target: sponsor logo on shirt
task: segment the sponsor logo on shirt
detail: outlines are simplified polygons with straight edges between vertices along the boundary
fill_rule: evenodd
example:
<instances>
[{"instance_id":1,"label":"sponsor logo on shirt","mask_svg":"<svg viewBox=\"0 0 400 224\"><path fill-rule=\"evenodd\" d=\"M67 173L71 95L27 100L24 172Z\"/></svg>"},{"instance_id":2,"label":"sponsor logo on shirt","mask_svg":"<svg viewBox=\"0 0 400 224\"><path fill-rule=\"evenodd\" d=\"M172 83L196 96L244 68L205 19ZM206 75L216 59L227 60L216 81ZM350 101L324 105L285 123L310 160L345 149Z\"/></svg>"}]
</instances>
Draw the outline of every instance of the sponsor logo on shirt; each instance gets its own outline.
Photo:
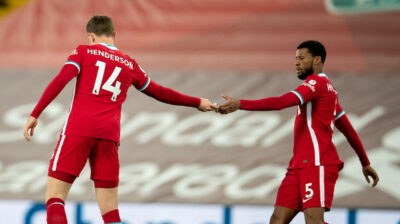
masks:
<instances>
[{"instance_id":1,"label":"sponsor logo on shirt","mask_svg":"<svg viewBox=\"0 0 400 224\"><path fill-rule=\"evenodd\" d=\"M337 94L337 92L333 86L333 85L328 83L327 86L328 91L335 92L333 93Z\"/></svg>"},{"instance_id":2,"label":"sponsor logo on shirt","mask_svg":"<svg viewBox=\"0 0 400 224\"><path fill-rule=\"evenodd\" d=\"M311 85L313 84L306 83L301 84L303 85L310 88L312 91L313 92L315 92L315 86ZM315 80L311 80L309 81L313 81Z\"/></svg>"}]
</instances>

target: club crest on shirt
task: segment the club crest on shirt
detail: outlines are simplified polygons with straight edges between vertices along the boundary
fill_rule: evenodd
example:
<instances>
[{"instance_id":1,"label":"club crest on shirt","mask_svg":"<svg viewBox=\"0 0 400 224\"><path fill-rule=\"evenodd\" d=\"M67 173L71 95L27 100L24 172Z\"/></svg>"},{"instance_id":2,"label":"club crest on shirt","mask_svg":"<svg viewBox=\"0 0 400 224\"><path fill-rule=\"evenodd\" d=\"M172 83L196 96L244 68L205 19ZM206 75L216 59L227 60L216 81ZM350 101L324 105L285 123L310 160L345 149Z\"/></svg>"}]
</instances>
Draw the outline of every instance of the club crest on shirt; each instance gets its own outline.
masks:
<instances>
[{"instance_id":1,"label":"club crest on shirt","mask_svg":"<svg viewBox=\"0 0 400 224\"><path fill-rule=\"evenodd\" d=\"M316 81L311 79L311 80L308 81L309 84L314 85L316 84Z\"/></svg>"}]
</instances>

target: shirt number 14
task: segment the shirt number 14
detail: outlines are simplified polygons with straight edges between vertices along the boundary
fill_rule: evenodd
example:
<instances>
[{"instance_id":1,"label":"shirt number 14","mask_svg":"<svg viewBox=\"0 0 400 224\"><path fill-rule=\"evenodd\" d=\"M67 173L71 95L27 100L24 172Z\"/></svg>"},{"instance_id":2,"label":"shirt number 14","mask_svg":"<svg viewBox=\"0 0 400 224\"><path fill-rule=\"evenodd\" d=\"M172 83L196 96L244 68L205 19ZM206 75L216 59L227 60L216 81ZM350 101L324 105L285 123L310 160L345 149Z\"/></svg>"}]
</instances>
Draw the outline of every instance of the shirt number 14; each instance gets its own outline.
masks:
<instances>
[{"instance_id":1,"label":"shirt number 14","mask_svg":"<svg viewBox=\"0 0 400 224\"><path fill-rule=\"evenodd\" d=\"M113 93L112 97L111 98L112 101L116 101L117 96L121 93L120 86L122 84L118 81L116 81L115 86L111 86L117 78L120 72L121 72L121 68L119 67L115 67L115 68L111 75L101 88L105 90ZM105 63L101 61L97 61L95 65L99 68L97 74L94 87L92 93L96 95L100 94L99 93L104 74L105 70L106 63Z\"/></svg>"}]
</instances>

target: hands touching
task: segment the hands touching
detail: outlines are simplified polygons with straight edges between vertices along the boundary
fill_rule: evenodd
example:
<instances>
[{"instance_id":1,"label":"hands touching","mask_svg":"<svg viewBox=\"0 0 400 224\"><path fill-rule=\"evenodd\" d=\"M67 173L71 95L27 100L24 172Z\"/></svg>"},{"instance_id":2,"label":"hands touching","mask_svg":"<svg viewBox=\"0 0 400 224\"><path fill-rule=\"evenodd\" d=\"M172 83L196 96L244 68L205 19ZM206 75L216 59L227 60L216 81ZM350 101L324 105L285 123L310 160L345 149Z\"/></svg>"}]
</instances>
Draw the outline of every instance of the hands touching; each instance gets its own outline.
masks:
<instances>
[{"instance_id":1,"label":"hands touching","mask_svg":"<svg viewBox=\"0 0 400 224\"><path fill-rule=\"evenodd\" d=\"M226 114L231 113L239 109L240 109L241 104L239 99L232 98L223 94L221 94L222 97L227 100L225 103L225 104L219 106L218 112L222 114Z\"/></svg>"},{"instance_id":2,"label":"hands touching","mask_svg":"<svg viewBox=\"0 0 400 224\"><path fill-rule=\"evenodd\" d=\"M34 132L34 128L36 127L38 123L37 119L31 116L30 116L26 123L24 127L24 136L27 141L30 141L30 136L33 136Z\"/></svg>"},{"instance_id":3,"label":"hands touching","mask_svg":"<svg viewBox=\"0 0 400 224\"><path fill-rule=\"evenodd\" d=\"M362 171L365 177L367 182L370 183L370 181L369 177L370 177L374 180L373 181L372 187L375 187L377 184L379 180L379 178L377 172L369 165L364 167L363 167Z\"/></svg>"},{"instance_id":4,"label":"hands touching","mask_svg":"<svg viewBox=\"0 0 400 224\"><path fill-rule=\"evenodd\" d=\"M214 104L209 100L205 98L201 98L201 101L199 106L198 109L199 110L203 112L214 110L212 111L218 111L218 105Z\"/></svg>"}]
</instances>

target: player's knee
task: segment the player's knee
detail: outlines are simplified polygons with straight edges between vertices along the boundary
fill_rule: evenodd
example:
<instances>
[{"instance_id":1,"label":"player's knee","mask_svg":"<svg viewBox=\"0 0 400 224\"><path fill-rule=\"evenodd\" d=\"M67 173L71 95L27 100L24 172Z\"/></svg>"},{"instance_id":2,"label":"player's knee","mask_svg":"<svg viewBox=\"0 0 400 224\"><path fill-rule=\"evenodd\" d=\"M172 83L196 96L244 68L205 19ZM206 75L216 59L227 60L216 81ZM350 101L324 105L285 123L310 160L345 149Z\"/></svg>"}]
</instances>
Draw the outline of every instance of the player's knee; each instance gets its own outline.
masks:
<instances>
[{"instance_id":1,"label":"player's knee","mask_svg":"<svg viewBox=\"0 0 400 224\"><path fill-rule=\"evenodd\" d=\"M286 224L290 222L286 221L286 217L283 215L276 212L274 212L271 217L269 223L272 224Z\"/></svg>"},{"instance_id":2,"label":"player's knee","mask_svg":"<svg viewBox=\"0 0 400 224\"><path fill-rule=\"evenodd\" d=\"M309 212L304 212L304 216L305 218L306 224L322 224L326 223L324 221L323 215L315 213Z\"/></svg>"}]
</instances>

